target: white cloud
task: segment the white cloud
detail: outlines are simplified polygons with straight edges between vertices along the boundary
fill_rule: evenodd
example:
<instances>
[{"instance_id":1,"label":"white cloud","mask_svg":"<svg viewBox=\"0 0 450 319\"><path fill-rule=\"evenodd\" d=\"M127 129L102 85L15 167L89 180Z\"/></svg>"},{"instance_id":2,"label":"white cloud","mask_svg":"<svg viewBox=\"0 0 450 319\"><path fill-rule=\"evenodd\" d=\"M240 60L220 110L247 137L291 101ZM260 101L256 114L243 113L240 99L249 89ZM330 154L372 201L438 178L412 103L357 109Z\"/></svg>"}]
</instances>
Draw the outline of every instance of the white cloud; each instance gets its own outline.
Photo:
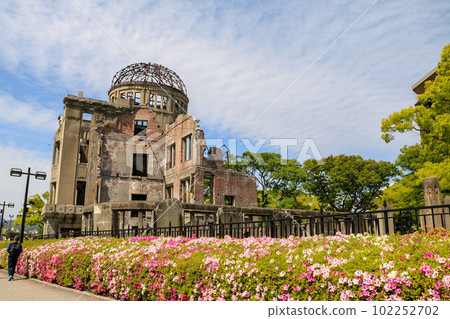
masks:
<instances>
[{"instance_id":1,"label":"white cloud","mask_svg":"<svg viewBox=\"0 0 450 319\"><path fill-rule=\"evenodd\" d=\"M17 124L17 129L26 130L31 130L43 132L55 132L58 126L58 113L52 110L43 107L39 105L35 105L19 101L9 94L0 91L0 118L3 123L8 123Z\"/></svg>"},{"instance_id":2,"label":"white cloud","mask_svg":"<svg viewBox=\"0 0 450 319\"><path fill-rule=\"evenodd\" d=\"M26 172L30 166L32 174L38 171L45 171L48 177L45 181L37 180L30 176L29 195L41 194L49 189L50 168L51 164L50 154L33 151L26 149L7 146L0 144L0 179L3 181L0 184L1 204L4 200L8 203L11 202L15 204L15 208L6 208L5 213L5 218L10 214L14 215L23 208L26 180L26 176L24 175L19 178L10 176L9 173L11 168L19 168Z\"/></svg>"},{"instance_id":3,"label":"white cloud","mask_svg":"<svg viewBox=\"0 0 450 319\"><path fill-rule=\"evenodd\" d=\"M191 112L214 134L230 134L234 137L314 138L324 155L328 153L356 153L367 157L372 155L394 159L402 143L413 143L418 137L405 137L387 146L380 138L380 120L391 113L413 103L415 98L409 89L413 83L435 66L449 30L449 23L441 13L449 11L446 2L380 1L333 46L255 125L251 124L373 1L362 2L346 1L303 1L281 2L261 1L245 3L167 1L161 2L134 1L130 3L119 1L98 2L77 1L118 43L120 47L73 2L22 1L15 3L3 2L0 7L2 45L0 49L1 67L18 76L26 74L52 86L59 86L70 94L82 89L88 97L105 98L111 79L115 72L131 63L148 61L160 63L176 71L187 85ZM137 61L132 60L120 46L132 55ZM427 21L427 28L423 27L422 21Z\"/></svg>"}]
</instances>

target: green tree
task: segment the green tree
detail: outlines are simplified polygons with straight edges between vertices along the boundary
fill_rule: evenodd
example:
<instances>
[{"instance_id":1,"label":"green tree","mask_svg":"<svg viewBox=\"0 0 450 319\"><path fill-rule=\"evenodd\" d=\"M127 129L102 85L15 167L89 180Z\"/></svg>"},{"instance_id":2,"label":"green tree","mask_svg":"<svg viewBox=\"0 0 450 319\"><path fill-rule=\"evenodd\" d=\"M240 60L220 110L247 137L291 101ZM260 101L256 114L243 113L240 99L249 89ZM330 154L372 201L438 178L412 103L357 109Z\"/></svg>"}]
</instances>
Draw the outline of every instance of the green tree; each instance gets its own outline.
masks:
<instances>
[{"instance_id":1,"label":"green tree","mask_svg":"<svg viewBox=\"0 0 450 319\"><path fill-rule=\"evenodd\" d=\"M442 193L450 196L450 163L449 159L450 149L450 44L444 47L441 58L436 70L437 75L434 81L426 81L424 93L418 96L418 104L394 113L382 120L381 130L383 133L382 138L387 143L393 140L396 133L420 132L420 142L414 145L403 147L395 163L403 170L403 176L397 183L387 189L382 196L396 207L403 206L414 206L423 204L423 196L421 191L423 178L429 176L437 177L440 183Z\"/></svg>"},{"instance_id":2,"label":"green tree","mask_svg":"<svg viewBox=\"0 0 450 319\"><path fill-rule=\"evenodd\" d=\"M304 181L304 172L301 163L294 159L287 159L272 173L273 177L277 182L273 184L271 197L276 201L268 205L271 207L279 208L280 206L286 209L310 209L317 208L317 200L313 197L306 195L302 188L302 184Z\"/></svg>"},{"instance_id":3,"label":"green tree","mask_svg":"<svg viewBox=\"0 0 450 319\"><path fill-rule=\"evenodd\" d=\"M258 198L259 206L263 207L267 207L270 200L269 195L269 191L273 189L280 182L276 177L274 173L281 167L281 155L276 153L254 153L246 151L241 156L237 156L237 160L233 166L234 169L244 172L251 176L255 177L258 187L261 189Z\"/></svg>"},{"instance_id":4,"label":"green tree","mask_svg":"<svg viewBox=\"0 0 450 319\"><path fill-rule=\"evenodd\" d=\"M258 205L262 207L267 207L291 209L310 209L317 208L317 199L305 194L301 187L303 180L303 172L301 168L301 164L294 159L283 160L280 154L274 153L258 153L244 152L241 156L237 156L234 162L233 168L255 177L259 189L258 194Z\"/></svg>"},{"instance_id":5,"label":"green tree","mask_svg":"<svg viewBox=\"0 0 450 319\"><path fill-rule=\"evenodd\" d=\"M37 225L39 228L39 234L43 234L43 222L41 216L42 210L44 205L48 203L49 196L49 192L47 191L42 194L43 195L36 194L29 197L28 200L30 207L27 214L26 221L26 225L33 226ZM15 219L13 224L14 226L21 225L22 221L22 217L23 209L19 211L19 215Z\"/></svg>"},{"instance_id":6,"label":"green tree","mask_svg":"<svg viewBox=\"0 0 450 319\"><path fill-rule=\"evenodd\" d=\"M378 162L370 159L366 160L360 156L352 155L349 156L343 155L331 156L325 158L322 165L315 160L308 160L303 163L304 177L303 188L311 195L317 198L321 207L326 210L346 212L363 212L375 207L375 200L382 192L382 188L389 185L389 180L399 173L398 169L391 163L382 161Z\"/></svg>"}]
</instances>

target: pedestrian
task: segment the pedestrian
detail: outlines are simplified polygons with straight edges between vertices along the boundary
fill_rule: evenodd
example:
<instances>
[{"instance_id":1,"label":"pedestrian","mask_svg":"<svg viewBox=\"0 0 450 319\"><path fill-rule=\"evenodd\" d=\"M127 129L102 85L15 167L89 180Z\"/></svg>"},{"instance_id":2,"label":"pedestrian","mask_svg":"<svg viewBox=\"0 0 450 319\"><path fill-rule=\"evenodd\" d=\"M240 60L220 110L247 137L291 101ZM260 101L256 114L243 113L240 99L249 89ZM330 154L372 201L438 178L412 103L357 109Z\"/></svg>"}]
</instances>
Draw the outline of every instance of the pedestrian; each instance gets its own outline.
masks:
<instances>
[{"instance_id":1,"label":"pedestrian","mask_svg":"<svg viewBox=\"0 0 450 319\"><path fill-rule=\"evenodd\" d=\"M8 271L9 277L8 281L14 280L14 275L17 262L19 257L22 252L22 246L19 242L19 236L15 236L14 241L8 246L7 251L9 253L8 258Z\"/></svg>"}]
</instances>

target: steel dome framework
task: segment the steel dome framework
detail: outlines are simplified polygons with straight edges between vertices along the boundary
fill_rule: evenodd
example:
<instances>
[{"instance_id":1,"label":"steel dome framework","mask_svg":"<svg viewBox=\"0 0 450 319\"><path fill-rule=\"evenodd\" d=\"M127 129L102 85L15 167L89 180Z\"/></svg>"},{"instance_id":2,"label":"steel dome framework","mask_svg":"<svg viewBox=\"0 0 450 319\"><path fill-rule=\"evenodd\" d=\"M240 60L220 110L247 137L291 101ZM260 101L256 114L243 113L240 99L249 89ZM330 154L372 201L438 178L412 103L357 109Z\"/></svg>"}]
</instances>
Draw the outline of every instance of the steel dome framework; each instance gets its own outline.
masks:
<instances>
[{"instance_id":1,"label":"steel dome framework","mask_svg":"<svg viewBox=\"0 0 450 319\"><path fill-rule=\"evenodd\" d=\"M132 64L118 71L114 76L111 83L111 88L122 83L154 83L163 86L167 86L178 90L187 96L186 86L177 74L173 71L159 64L147 63L135 63L137 64Z\"/></svg>"}]
</instances>

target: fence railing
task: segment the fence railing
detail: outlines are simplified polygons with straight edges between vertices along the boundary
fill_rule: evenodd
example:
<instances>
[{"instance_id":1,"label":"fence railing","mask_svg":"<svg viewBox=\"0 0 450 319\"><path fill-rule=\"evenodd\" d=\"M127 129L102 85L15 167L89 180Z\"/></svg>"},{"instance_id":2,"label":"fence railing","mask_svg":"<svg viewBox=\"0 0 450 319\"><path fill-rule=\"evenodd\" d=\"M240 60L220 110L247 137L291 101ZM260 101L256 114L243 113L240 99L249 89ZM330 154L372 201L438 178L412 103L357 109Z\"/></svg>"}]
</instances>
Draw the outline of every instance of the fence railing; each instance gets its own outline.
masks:
<instances>
[{"instance_id":1,"label":"fence railing","mask_svg":"<svg viewBox=\"0 0 450 319\"><path fill-rule=\"evenodd\" d=\"M322 214L303 217L294 216L293 218L273 219L227 223L196 225L173 226L152 228L117 229L96 231L72 231L41 236L37 237L43 239L54 238L88 236L122 237L143 236L154 236L175 237L179 236L190 237L217 237L222 238L226 236L241 238L253 236L258 237L266 236L276 238L285 238L292 236L307 237L321 234L328 235L334 235L338 232L345 234L368 233L378 235L397 233L409 233L422 229L426 232L439 226L450 230L450 205L440 205L438 206L416 207L400 209L382 210L358 213Z\"/></svg>"}]
</instances>

